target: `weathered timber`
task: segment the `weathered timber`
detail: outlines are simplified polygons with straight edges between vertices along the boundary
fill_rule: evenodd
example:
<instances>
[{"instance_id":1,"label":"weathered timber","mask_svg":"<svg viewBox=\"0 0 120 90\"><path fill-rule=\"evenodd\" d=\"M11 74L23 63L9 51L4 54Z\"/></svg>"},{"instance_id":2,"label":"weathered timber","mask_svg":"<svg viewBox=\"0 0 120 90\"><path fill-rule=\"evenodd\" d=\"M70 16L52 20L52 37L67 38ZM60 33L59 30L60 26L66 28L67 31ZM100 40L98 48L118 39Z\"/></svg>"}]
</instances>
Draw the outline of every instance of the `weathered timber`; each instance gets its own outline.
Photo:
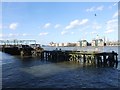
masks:
<instances>
[{"instance_id":1,"label":"weathered timber","mask_svg":"<svg viewBox=\"0 0 120 90\"><path fill-rule=\"evenodd\" d=\"M38 56L43 50L43 48L38 48L34 49L28 45L8 45L4 46L4 44L1 48L1 51L12 55L16 55L27 56L35 55Z\"/></svg>"},{"instance_id":2,"label":"weathered timber","mask_svg":"<svg viewBox=\"0 0 120 90\"><path fill-rule=\"evenodd\" d=\"M86 63L90 64L95 65L98 67L105 67L107 66L112 67L116 66L117 68L118 62L117 56L118 54L114 52L88 52L72 51L43 51L41 54L41 59L49 60L54 61L72 61L81 62L79 63L88 64Z\"/></svg>"},{"instance_id":3,"label":"weathered timber","mask_svg":"<svg viewBox=\"0 0 120 90\"><path fill-rule=\"evenodd\" d=\"M117 53L113 51L114 52L97 52L81 51L68 51L56 50L50 51L44 50L41 48L34 49L29 47L21 47L23 48L15 47L4 47L2 51L6 53L8 53L14 55L21 55L22 57L27 55L30 56L36 56L40 58L42 60L47 60L56 62L57 60L57 62L60 61L72 61L79 62L85 64L89 64L94 65L98 67L117 67L118 65L118 57L117 59L118 54Z\"/></svg>"}]
</instances>

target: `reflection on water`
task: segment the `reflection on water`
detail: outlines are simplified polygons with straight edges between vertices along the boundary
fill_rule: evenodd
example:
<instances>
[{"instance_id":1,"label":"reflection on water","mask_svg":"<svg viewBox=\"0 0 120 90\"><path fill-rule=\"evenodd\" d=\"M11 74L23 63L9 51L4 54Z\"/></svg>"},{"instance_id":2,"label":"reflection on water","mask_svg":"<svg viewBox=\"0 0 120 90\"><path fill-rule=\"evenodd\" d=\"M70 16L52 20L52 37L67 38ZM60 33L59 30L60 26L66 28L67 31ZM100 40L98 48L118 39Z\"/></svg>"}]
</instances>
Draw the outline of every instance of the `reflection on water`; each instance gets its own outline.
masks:
<instances>
[{"instance_id":1,"label":"reflection on water","mask_svg":"<svg viewBox=\"0 0 120 90\"><path fill-rule=\"evenodd\" d=\"M63 62L58 62L54 63L49 61L41 60L38 58L21 58L18 56L13 56L3 53L1 53L3 58L0 61L2 61L2 71L3 77L2 75L3 84L3 88L9 88L7 87L14 88L54 88L115 88L119 87L120 81L119 75L120 73L120 61L117 69L115 68L111 68L105 67L107 68L100 67L102 68L96 68L92 66L87 66L83 67L83 65L79 63L75 62L71 62L67 61Z\"/></svg>"},{"instance_id":2,"label":"reflection on water","mask_svg":"<svg viewBox=\"0 0 120 90\"><path fill-rule=\"evenodd\" d=\"M42 77L42 76L45 77L51 75L53 75L59 73L66 72L70 70L74 70L80 67L81 67L81 65L76 63L75 65L73 62L62 62L60 63L52 63L40 65L29 67L25 68L21 68L21 70L27 73L31 74L35 76Z\"/></svg>"}]
</instances>

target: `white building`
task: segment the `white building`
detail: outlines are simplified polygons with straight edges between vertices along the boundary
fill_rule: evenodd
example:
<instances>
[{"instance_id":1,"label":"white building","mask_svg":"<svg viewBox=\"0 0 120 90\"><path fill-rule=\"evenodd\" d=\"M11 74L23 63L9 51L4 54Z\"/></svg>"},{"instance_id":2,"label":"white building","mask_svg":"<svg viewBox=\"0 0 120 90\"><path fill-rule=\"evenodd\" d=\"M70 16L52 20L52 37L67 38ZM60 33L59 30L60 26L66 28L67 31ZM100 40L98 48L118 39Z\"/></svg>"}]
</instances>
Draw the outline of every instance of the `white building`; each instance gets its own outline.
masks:
<instances>
[{"instance_id":1,"label":"white building","mask_svg":"<svg viewBox=\"0 0 120 90\"><path fill-rule=\"evenodd\" d=\"M64 46L64 43L59 43L59 46Z\"/></svg>"},{"instance_id":2,"label":"white building","mask_svg":"<svg viewBox=\"0 0 120 90\"><path fill-rule=\"evenodd\" d=\"M92 40L92 41L91 45L94 46L104 46L104 41L101 39L96 39Z\"/></svg>"},{"instance_id":3,"label":"white building","mask_svg":"<svg viewBox=\"0 0 120 90\"><path fill-rule=\"evenodd\" d=\"M104 41L102 39L98 39L98 46L104 46Z\"/></svg>"},{"instance_id":4,"label":"white building","mask_svg":"<svg viewBox=\"0 0 120 90\"><path fill-rule=\"evenodd\" d=\"M91 46L98 46L96 44L96 40L92 40Z\"/></svg>"},{"instance_id":5,"label":"white building","mask_svg":"<svg viewBox=\"0 0 120 90\"><path fill-rule=\"evenodd\" d=\"M77 41L76 46L80 46L80 42L78 42Z\"/></svg>"},{"instance_id":6,"label":"white building","mask_svg":"<svg viewBox=\"0 0 120 90\"><path fill-rule=\"evenodd\" d=\"M68 43L64 43L64 46L68 46Z\"/></svg>"},{"instance_id":7,"label":"white building","mask_svg":"<svg viewBox=\"0 0 120 90\"><path fill-rule=\"evenodd\" d=\"M86 44L88 43L87 40L82 40L82 45L83 47L88 45Z\"/></svg>"},{"instance_id":8,"label":"white building","mask_svg":"<svg viewBox=\"0 0 120 90\"><path fill-rule=\"evenodd\" d=\"M88 44L87 40L83 40L79 41L79 46L80 46L84 47L88 45Z\"/></svg>"}]
</instances>

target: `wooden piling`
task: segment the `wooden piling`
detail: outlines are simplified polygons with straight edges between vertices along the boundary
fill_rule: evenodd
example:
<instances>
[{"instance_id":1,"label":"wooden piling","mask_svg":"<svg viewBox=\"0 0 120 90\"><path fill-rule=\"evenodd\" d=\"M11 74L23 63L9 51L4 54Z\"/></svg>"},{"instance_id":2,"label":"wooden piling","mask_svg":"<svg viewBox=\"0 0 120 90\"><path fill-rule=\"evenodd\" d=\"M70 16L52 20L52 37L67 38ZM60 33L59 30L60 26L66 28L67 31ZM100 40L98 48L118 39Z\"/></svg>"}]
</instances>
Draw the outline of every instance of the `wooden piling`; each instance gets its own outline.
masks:
<instances>
[{"instance_id":1,"label":"wooden piling","mask_svg":"<svg viewBox=\"0 0 120 90\"><path fill-rule=\"evenodd\" d=\"M11 48L10 46L10 48L6 48L2 49L5 51L3 52L9 53L13 55L15 54L20 55L23 57L23 56L27 55L36 56L40 57L41 60L59 61L72 61L79 62L85 64L89 63L88 64L96 65L98 67L107 67L105 66L114 67L114 66L117 67L118 65L118 60L117 56L118 54L114 52L93 52L77 51L64 51L58 50L48 51L46 50L42 51L38 49L36 50L34 50L30 48L23 48L19 49L15 47Z\"/></svg>"},{"instance_id":2,"label":"wooden piling","mask_svg":"<svg viewBox=\"0 0 120 90\"><path fill-rule=\"evenodd\" d=\"M116 66L115 66L117 69L118 65L118 60L117 55L115 55L116 57L116 62L115 60Z\"/></svg>"}]
</instances>

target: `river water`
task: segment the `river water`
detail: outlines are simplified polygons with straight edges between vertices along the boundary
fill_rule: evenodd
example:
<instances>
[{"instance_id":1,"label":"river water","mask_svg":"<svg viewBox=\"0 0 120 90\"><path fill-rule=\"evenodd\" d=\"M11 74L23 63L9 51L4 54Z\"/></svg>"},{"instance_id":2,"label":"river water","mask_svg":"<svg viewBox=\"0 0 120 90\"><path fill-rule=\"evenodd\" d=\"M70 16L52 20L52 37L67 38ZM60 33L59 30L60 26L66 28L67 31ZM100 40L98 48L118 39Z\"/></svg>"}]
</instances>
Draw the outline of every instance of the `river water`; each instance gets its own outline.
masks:
<instances>
[{"instance_id":1,"label":"river water","mask_svg":"<svg viewBox=\"0 0 120 90\"><path fill-rule=\"evenodd\" d=\"M44 60L42 60L38 57L29 58L31 57L29 57L23 58L19 56L12 56L8 54L0 52L0 55L2 55L2 58L0 58L0 63L2 66L2 88L120 88L120 61L117 68L102 67L98 68L91 66L87 66L83 67L82 64L81 64L77 62L63 61L65 62L52 62ZM61 48L63 50L89 50L87 51L93 50L93 48L91 47L86 48L74 47L60 47L57 49ZM118 52L119 51L118 47L100 47L98 48L94 48L94 51L95 50L110 51L114 51ZM56 47L44 47L45 50L51 50L56 49ZM120 59L118 56L119 60L120 60Z\"/></svg>"}]
</instances>

